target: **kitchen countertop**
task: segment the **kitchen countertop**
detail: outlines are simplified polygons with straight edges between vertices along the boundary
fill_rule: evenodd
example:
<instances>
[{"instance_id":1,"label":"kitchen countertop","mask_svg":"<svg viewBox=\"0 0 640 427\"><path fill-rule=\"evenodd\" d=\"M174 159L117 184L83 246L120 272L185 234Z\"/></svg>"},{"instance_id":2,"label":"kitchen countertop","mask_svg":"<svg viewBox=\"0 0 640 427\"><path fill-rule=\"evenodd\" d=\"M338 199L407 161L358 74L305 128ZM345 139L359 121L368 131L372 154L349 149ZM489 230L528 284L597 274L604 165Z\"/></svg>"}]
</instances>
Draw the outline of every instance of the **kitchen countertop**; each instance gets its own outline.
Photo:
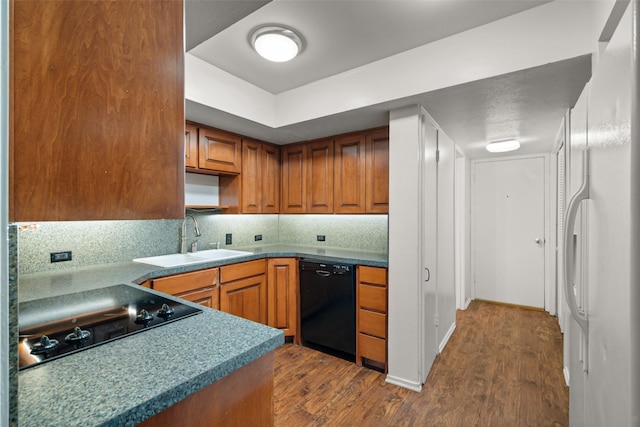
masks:
<instances>
[{"instance_id":1,"label":"kitchen countertop","mask_svg":"<svg viewBox=\"0 0 640 427\"><path fill-rule=\"evenodd\" d=\"M187 318L24 370L19 373L19 416L21 426L92 425L108 426L134 425L178 402L193 393L273 350L285 341L281 331L215 310L203 308L203 313ZM329 261L383 267L387 267L387 255L367 251L280 244L235 248L253 253L246 256L179 267L166 268L131 262L103 264L58 271L27 274L19 277L19 301L27 301L123 283L133 286L153 278L258 259L278 257L304 257Z\"/></svg>"},{"instance_id":2,"label":"kitchen countertop","mask_svg":"<svg viewBox=\"0 0 640 427\"><path fill-rule=\"evenodd\" d=\"M18 401L20 426L133 426L163 410L275 349L285 341L281 331L215 310L188 303L203 309L202 313L73 354L21 371L19 375Z\"/></svg>"}]
</instances>

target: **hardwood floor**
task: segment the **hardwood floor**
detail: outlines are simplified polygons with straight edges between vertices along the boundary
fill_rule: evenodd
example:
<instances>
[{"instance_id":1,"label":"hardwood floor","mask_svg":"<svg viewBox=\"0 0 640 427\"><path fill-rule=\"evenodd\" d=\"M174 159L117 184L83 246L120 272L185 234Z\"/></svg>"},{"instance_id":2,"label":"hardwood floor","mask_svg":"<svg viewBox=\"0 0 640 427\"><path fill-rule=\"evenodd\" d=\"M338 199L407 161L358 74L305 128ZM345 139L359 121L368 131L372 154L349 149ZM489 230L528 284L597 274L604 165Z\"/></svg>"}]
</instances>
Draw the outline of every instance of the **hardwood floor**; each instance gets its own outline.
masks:
<instances>
[{"instance_id":1,"label":"hardwood floor","mask_svg":"<svg viewBox=\"0 0 640 427\"><path fill-rule=\"evenodd\" d=\"M477 301L473 301L468 309L457 313L457 328L444 351L437 357L422 392L418 393L385 383L383 374L304 347L287 344L275 351L275 427L302 426L568 426L568 392L562 372L562 337L556 319L544 312Z\"/></svg>"}]
</instances>

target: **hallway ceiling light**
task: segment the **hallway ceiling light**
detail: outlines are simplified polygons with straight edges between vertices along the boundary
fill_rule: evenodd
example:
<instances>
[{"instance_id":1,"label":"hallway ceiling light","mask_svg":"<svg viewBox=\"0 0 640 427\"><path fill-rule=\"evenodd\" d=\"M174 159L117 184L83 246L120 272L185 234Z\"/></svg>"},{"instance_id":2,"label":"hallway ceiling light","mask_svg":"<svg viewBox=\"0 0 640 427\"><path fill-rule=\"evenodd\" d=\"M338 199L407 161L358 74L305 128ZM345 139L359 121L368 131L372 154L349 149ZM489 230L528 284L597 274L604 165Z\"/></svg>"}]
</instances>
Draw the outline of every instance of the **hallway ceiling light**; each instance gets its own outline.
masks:
<instances>
[{"instance_id":1,"label":"hallway ceiling light","mask_svg":"<svg viewBox=\"0 0 640 427\"><path fill-rule=\"evenodd\" d=\"M271 25L257 28L252 32L250 37L251 45L258 54L269 61L278 62L286 62L296 57L302 49L302 40L300 36L292 30L281 26Z\"/></svg>"},{"instance_id":2,"label":"hallway ceiling light","mask_svg":"<svg viewBox=\"0 0 640 427\"><path fill-rule=\"evenodd\" d=\"M499 141L490 143L485 146L486 150L492 153L498 153L511 151L516 150L520 147L519 141L514 139Z\"/></svg>"}]
</instances>

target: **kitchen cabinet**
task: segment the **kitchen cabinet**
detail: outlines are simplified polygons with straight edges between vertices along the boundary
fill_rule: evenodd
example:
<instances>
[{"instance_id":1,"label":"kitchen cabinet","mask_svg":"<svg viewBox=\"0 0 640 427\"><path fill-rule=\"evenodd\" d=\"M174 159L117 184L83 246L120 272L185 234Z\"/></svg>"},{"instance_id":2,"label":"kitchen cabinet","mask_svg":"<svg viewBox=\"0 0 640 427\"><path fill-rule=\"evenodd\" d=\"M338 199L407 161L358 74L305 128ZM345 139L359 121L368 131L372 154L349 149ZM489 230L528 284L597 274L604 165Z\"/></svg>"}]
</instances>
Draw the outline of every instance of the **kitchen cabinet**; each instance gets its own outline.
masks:
<instances>
[{"instance_id":1,"label":"kitchen cabinet","mask_svg":"<svg viewBox=\"0 0 640 427\"><path fill-rule=\"evenodd\" d=\"M389 199L389 142L388 127L346 135L335 139L334 176L335 187L334 208L336 213L388 213Z\"/></svg>"},{"instance_id":2,"label":"kitchen cabinet","mask_svg":"<svg viewBox=\"0 0 640 427\"><path fill-rule=\"evenodd\" d=\"M336 213L361 213L365 212L365 199L366 179L365 171L366 165L366 157L365 153L366 141L365 135L361 134L351 134L336 139L334 150L335 154L334 161L334 183L335 187L334 204Z\"/></svg>"},{"instance_id":3,"label":"kitchen cabinet","mask_svg":"<svg viewBox=\"0 0 640 427\"><path fill-rule=\"evenodd\" d=\"M281 213L333 213L333 139L316 141L284 146L282 150L282 202Z\"/></svg>"},{"instance_id":4,"label":"kitchen cabinet","mask_svg":"<svg viewBox=\"0 0 640 427\"><path fill-rule=\"evenodd\" d=\"M185 168L198 168L198 129L196 125L187 122L185 125Z\"/></svg>"},{"instance_id":5,"label":"kitchen cabinet","mask_svg":"<svg viewBox=\"0 0 640 427\"><path fill-rule=\"evenodd\" d=\"M307 174L307 213L333 213L333 139L326 139L324 140L308 143Z\"/></svg>"},{"instance_id":6,"label":"kitchen cabinet","mask_svg":"<svg viewBox=\"0 0 640 427\"><path fill-rule=\"evenodd\" d=\"M372 267L359 265L357 269L357 299L356 309L357 329L356 362L360 367L364 362L386 370L387 354L387 287L387 268Z\"/></svg>"},{"instance_id":7,"label":"kitchen cabinet","mask_svg":"<svg viewBox=\"0 0 640 427\"><path fill-rule=\"evenodd\" d=\"M389 132L388 128L382 128L366 134L366 161L365 174L366 172L365 209L365 213L388 213L389 209Z\"/></svg>"},{"instance_id":8,"label":"kitchen cabinet","mask_svg":"<svg viewBox=\"0 0 640 427\"><path fill-rule=\"evenodd\" d=\"M158 278L147 281L145 285L155 290L176 296L202 305L210 308L219 309L219 296L220 290L218 285L219 281L219 268L208 269Z\"/></svg>"},{"instance_id":9,"label":"kitchen cabinet","mask_svg":"<svg viewBox=\"0 0 640 427\"><path fill-rule=\"evenodd\" d=\"M242 139L242 172L240 181L241 191L241 213L279 213L280 177L280 147L250 139Z\"/></svg>"},{"instance_id":10,"label":"kitchen cabinet","mask_svg":"<svg viewBox=\"0 0 640 427\"><path fill-rule=\"evenodd\" d=\"M266 274L266 260L262 259L229 265L220 267L220 309L225 312L250 320L267 325L267 297Z\"/></svg>"},{"instance_id":11,"label":"kitchen cabinet","mask_svg":"<svg viewBox=\"0 0 640 427\"><path fill-rule=\"evenodd\" d=\"M184 218L184 67L183 2L159 2L155 0L91 1L37 0L33 1L11 1L9 76L11 113L9 127L9 221L123 220Z\"/></svg>"},{"instance_id":12,"label":"kitchen cabinet","mask_svg":"<svg viewBox=\"0 0 640 427\"><path fill-rule=\"evenodd\" d=\"M273 258L268 260L267 265L267 296L268 302L267 315L267 324L272 327L283 330L285 337L293 337L294 342L299 342L298 330L297 326L298 320L298 263L296 258Z\"/></svg>"},{"instance_id":13,"label":"kitchen cabinet","mask_svg":"<svg viewBox=\"0 0 640 427\"><path fill-rule=\"evenodd\" d=\"M282 177L281 200L281 213L291 214L300 213L306 213L307 187L306 180L307 182L306 164L307 160L307 145L303 143L299 144L287 145L282 148Z\"/></svg>"},{"instance_id":14,"label":"kitchen cabinet","mask_svg":"<svg viewBox=\"0 0 640 427\"><path fill-rule=\"evenodd\" d=\"M241 140L240 136L223 131L207 127L200 126L198 130L198 169L202 170L218 172L218 173L237 174L241 173Z\"/></svg>"}]
</instances>

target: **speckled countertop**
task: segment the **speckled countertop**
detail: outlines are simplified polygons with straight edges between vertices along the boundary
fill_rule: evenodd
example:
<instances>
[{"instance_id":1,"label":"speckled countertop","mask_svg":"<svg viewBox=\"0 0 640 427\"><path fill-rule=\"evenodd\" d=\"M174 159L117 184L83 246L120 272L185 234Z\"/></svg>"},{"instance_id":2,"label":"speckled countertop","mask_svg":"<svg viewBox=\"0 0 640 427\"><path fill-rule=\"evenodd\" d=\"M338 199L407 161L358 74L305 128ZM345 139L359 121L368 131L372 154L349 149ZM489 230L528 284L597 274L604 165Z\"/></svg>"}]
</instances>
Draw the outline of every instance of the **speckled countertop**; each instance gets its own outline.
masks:
<instances>
[{"instance_id":1,"label":"speckled countertop","mask_svg":"<svg viewBox=\"0 0 640 427\"><path fill-rule=\"evenodd\" d=\"M186 397L278 347L285 340L281 331L214 310L204 308L203 313L43 364L20 372L18 398L20 426L92 426L125 426L134 425L178 402ZM108 286L120 283L139 284L149 279L190 271L257 259L276 257L304 257L339 262L382 267L387 267L387 254L353 250L278 244L239 248L253 253L242 257L173 268L165 268L135 263L115 263L50 272L19 275L19 301L28 301Z\"/></svg>"}]
</instances>

